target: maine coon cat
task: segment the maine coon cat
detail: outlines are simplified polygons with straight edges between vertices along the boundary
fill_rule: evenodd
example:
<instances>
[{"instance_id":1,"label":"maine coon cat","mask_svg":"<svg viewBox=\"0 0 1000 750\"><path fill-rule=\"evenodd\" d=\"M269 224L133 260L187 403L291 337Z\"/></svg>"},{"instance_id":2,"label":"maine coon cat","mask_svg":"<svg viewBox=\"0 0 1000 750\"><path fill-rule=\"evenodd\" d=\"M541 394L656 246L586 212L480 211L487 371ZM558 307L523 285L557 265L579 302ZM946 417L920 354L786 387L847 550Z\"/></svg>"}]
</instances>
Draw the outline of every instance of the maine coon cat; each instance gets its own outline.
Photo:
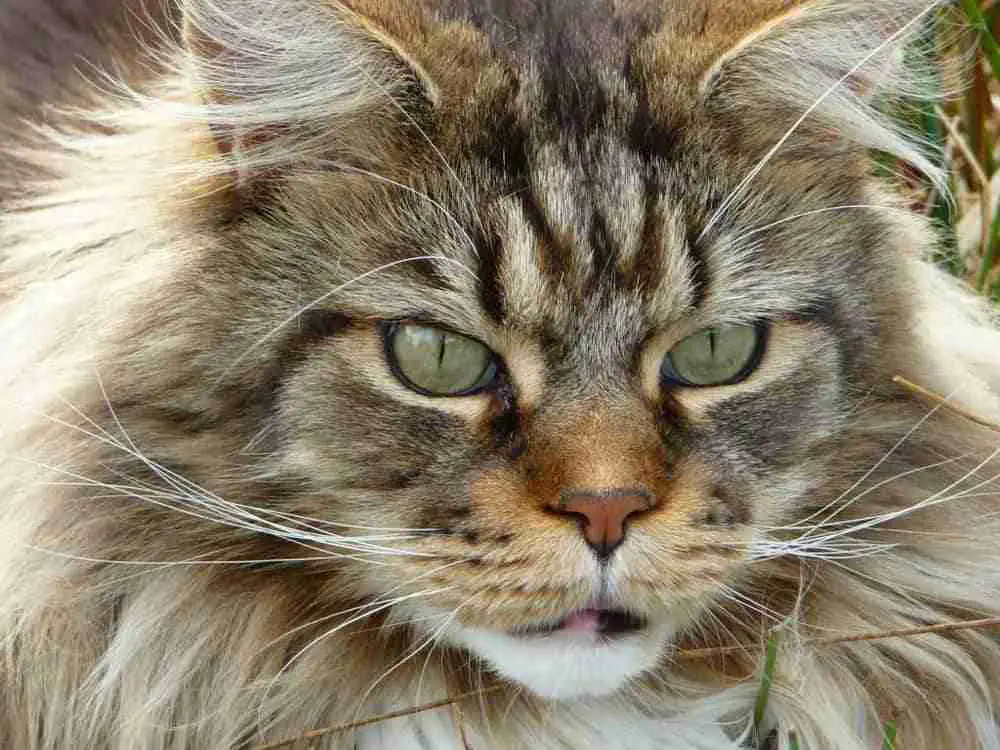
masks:
<instances>
[{"instance_id":1,"label":"maine coon cat","mask_svg":"<svg viewBox=\"0 0 1000 750\"><path fill-rule=\"evenodd\" d=\"M777 747L844 750L880 747L882 722L895 717L905 750L999 748L1000 648L995 631L975 630L820 646L812 639L1000 615L997 433L915 399L892 382L900 374L994 421L1000 413L1000 338L985 306L929 263L933 232L871 167L877 151L936 177L923 147L880 115L877 104L920 93L921 71L907 51L935 6L913 0L534 0L195 0L145 7L46 1L2 9L3 213L0 229L0 748L235 749L470 691L484 691L457 706L324 736L316 748L738 748L748 737L765 634L783 633L765 731ZM695 660L680 649L743 647Z\"/></svg>"}]
</instances>

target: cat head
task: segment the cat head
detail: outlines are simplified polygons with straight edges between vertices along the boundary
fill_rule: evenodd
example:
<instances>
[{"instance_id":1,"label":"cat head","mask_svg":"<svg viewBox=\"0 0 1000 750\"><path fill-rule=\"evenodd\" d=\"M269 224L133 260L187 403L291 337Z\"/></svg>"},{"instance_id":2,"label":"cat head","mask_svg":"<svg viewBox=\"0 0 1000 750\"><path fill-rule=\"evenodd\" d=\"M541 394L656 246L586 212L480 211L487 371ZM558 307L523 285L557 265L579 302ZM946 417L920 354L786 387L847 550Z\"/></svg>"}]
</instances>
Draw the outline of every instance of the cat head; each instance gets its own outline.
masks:
<instances>
[{"instance_id":1,"label":"cat head","mask_svg":"<svg viewBox=\"0 0 1000 750\"><path fill-rule=\"evenodd\" d=\"M159 105L171 119L170 203L156 218L156 241L185 249L175 277L132 323L113 393L127 396L119 411L158 447L161 461L224 497L254 505L256 557L289 556L302 544L337 555L336 571L286 571L281 584L292 590L308 575L313 608L350 599L412 626L417 644L427 637L467 651L498 673L550 698L611 693L655 666L670 643L702 626L712 609L741 596L733 587L762 574L753 549L769 532L822 508L870 458L849 431L852 416L907 359L912 311L898 270L922 250L924 234L871 175L872 148L932 173L925 156L871 108L873 101L905 91L899 49L930 10L918 2L579 2L563 16L552 3L392 2L385 0L254 2L188 0L181 88ZM205 537L205 527L150 507L151 524L169 524L172 549ZM247 544L248 524L209 526L215 550Z\"/></svg>"}]
</instances>

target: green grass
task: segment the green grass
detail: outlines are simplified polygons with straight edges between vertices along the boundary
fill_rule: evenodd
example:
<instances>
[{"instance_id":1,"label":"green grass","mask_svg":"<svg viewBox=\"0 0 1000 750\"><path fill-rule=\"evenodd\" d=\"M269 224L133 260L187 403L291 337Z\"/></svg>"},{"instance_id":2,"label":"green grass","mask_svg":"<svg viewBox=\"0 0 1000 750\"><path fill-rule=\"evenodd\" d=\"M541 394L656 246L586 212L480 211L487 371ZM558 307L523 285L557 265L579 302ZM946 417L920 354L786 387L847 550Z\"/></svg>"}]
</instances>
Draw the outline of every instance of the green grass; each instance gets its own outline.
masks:
<instances>
[{"instance_id":1,"label":"green grass","mask_svg":"<svg viewBox=\"0 0 1000 750\"><path fill-rule=\"evenodd\" d=\"M962 79L967 85L961 96L938 106L922 105L920 128L925 139L946 157L943 165L949 170L953 202L925 186L914 185L917 204L933 219L942 236L940 260L950 271L964 278L981 293L995 300L1000 300L1000 210L991 210L1000 194L1000 178L995 157L1000 121L994 99L1000 102L1000 3L993 0L959 0L957 19L954 10L943 10L938 18L930 19L923 41L954 69L957 61L971 62L963 72ZM985 222L989 231L981 230Z\"/></svg>"},{"instance_id":2,"label":"green grass","mask_svg":"<svg viewBox=\"0 0 1000 750\"><path fill-rule=\"evenodd\" d=\"M761 669L760 682L754 710L752 736L750 750L770 750L772 737L764 733L767 710L770 695L777 669L777 658L780 639L780 630L774 629L769 636ZM895 720L890 720L883 725L883 741L882 750L903 750L897 746L897 726ZM789 732L789 750L803 750L794 731Z\"/></svg>"},{"instance_id":3,"label":"green grass","mask_svg":"<svg viewBox=\"0 0 1000 750\"><path fill-rule=\"evenodd\" d=\"M765 659L762 667L760 684L754 710L754 742L759 746L764 745L765 739L763 732L768 702L776 668L779 631L773 630L770 635L765 652Z\"/></svg>"},{"instance_id":4,"label":"green grass","mask_svg":"<svg viewBox=\"0 0 1000 750\"><path fill-rule=\"evenodd\" d=\"M897 736L897 729L895 721L888 721L883 728L883 750L897 750L896 740Z\"/></svg>"}]
</instances>

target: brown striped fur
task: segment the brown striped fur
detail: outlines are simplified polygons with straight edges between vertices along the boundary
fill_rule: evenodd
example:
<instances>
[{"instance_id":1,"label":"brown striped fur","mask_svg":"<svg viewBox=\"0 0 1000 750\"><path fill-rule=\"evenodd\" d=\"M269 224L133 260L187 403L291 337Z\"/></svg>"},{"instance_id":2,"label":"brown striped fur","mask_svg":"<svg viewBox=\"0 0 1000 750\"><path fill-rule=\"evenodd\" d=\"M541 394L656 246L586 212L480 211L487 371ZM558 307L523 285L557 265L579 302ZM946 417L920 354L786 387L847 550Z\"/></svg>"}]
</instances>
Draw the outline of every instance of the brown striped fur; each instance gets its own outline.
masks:
<instances>
[{"instance_id":1,"label":"brown striped fur","mask_svg":"<svg viewBox=\"0 0 1000 750\"><path fill-rule=\"evenodd\" d=\"M908 95L920 76L880 49L926 9L920 2L719 0L193 0L156 7L163 30L137 41L108 9L111 44L71 19L68 0L0 9L0 82L0 109L51 125L30 130L3 119L4 212L0 219L0 654L0 746L17 750L237 748L479 687L502 688L462 706L462 733L446 711L328 736L318 746L334 748L659 748L739 748L752 715L762 636L778 622L786 632L765 730L785 749L793 730L809 750L876 748L883 718L897 717L907 750L1000 747L993 713L1000 683L1000 644L983 632L806 649L799 638L997 614L1000 595L995 434L911 400L890 382L900 372L992 419L1000 413L1000 334L981 305L931 265L932 233L870 169L873 147L933 172L924 154L871 108L871 94ZM427 398L401 384L385 360L384 321L420 320L478 338L505 363L492 389L467 398ZM688 334L722 323L769 323L768 350L754 375L737 385L698 390L663 386L663 356ZM503 633L561 618L594 600L595 580L611 581L605 597L649 623L632 653L523 648ZM609 560L596 560L573 519L552 510L561 492L635 487L653 499ZM132 88L89 89L66 61L78 53L125 76ZM673 649L740 643L748 650L715 660L676 661ZM33 22L53 32L44 39L3 47ZM56 113L47 103L84 105Z\"/></svg>"}]
</instances>

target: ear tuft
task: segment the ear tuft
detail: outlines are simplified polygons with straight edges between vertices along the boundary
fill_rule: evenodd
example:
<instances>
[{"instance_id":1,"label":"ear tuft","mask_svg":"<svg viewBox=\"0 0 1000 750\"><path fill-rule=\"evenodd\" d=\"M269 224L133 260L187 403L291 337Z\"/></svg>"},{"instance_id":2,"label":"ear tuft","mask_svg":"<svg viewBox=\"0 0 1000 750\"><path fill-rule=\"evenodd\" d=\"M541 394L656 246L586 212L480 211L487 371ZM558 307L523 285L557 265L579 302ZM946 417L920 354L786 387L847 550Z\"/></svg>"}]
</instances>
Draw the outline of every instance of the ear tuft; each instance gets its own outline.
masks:
<instances>
[{"instance_id":1,"label":"ear tuft","mask_svg":"<svg viewBox=\"0 0 1000 750\"><path fill-rule=\"evenodd\" d=\"M920 41L946 2L925 0L820 0L799 5L748 34L713 65L703 81L704 92L715 105L749 112L768 106L771 111L761 116L773 120L773 109L800 115L785 123L785 138L806 121L814 122L836 134L838 140L863 148L887 153L921 171L946 192L945 176L928 155L928 146L882 112L891 101L940 99L943 87L933 51Z\"/></svg>"},{"instance_id":2,"label":"ear tuft","mask_svg":"<svg viewBox=\"0 0 1000 750\"><path fill-rule=\"evenodd\" d=\"M404 50L404 45L366 18L331 0L183 0L184 25L183 36L187 73L198 102L189 116L209 123L222 156L243 174L276 169L290 162L327 152L364 157L376 153L394 123L421 107L434 107L438 92L424 69Z\"/></svg>"}]
</instances>

